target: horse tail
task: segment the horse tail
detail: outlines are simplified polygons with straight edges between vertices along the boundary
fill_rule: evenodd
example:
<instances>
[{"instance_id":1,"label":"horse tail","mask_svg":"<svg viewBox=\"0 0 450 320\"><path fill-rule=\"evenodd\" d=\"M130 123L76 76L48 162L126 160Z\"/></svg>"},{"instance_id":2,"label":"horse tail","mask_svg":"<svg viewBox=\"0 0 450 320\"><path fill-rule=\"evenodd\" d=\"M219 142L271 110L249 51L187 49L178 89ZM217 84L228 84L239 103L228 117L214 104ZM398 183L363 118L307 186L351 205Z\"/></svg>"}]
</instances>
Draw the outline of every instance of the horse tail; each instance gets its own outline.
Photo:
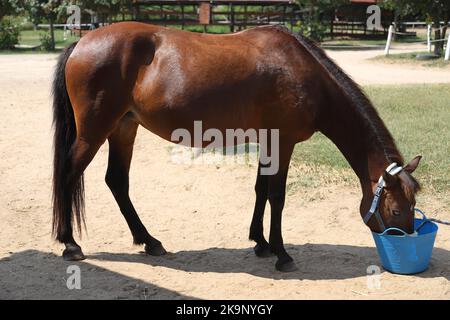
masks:
<instances>
[{"instance_id":1,"label":"horse tail","mask_svg":"<svg viewBox=\"0 0 450 320\"><path fill-rule=\"evenodd\" d=\"M52 234L59 242L68 242L67 237L72 235L72 225L75 218L78 227L78 231L81 236L81 221L84 225L84 181L83 174L77 182L71 182L69 176L71 167L70 150L76 138L76 127L72 105L66 87L65 67L68 60L77 43L75 42L70 45L63 51L58 60L55 70L52 89L53 97L53 115L54 137L53 185L53 213Z\"/></svg>"}]
</instances>

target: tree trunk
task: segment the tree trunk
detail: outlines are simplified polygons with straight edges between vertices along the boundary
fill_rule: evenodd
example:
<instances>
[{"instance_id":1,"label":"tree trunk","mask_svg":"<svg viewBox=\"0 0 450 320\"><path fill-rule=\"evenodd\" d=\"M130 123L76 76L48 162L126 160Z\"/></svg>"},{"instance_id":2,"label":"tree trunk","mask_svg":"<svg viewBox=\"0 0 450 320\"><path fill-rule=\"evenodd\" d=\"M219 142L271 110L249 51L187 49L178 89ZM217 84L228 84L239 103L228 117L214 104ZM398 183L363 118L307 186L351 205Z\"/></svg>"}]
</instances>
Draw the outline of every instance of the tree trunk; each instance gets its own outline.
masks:
<instances>
[{"instance_id":1,"label":"tree trunk","mask_svg":"<svg viewBox=\"0 0 450 320\"><path fill-rule=\"evenodd\" d=\"M442 54L443 50L444 42L442 41L437 41L439 42L434 42L434 54L439 55L439 56ZM440 23L439 19L434 22L435 34L435 39L433 40L437 40L441 39L441 34Z\"/></svg>"},{"instance_id":2,"label":"tree trunk","mask_svg":"<svg viewBox=\"0 0 450 320\"><path fill-rule=\"evenodd\" d=\"M49 21L50 23L50 27L51 43L51 50L54 51L55 49L55 39L54 28L54 24L53 17L50 17Z\"/></svg>"},{"instance_id":3,"label":"tree trunk","mask_svg":"<svg viewBox=\"0 0 450 320\"><path fill-rule=\"evenodd\" d=\"M312 21L313 21L314 9L314 0L313 0L310 2L309 15L309 20Z\"/></svg>"},{"instance_id":4,"label":"tree trunk","mask_svg":"<svg viewBox=\"0 0 450 320\"><path fill-rule=\"evenodd\" d=\"M108 21L110 25L113 23L113 13L114 12L110 11L108 13Z\"/></svg>"},{"instance_id":5,"label":"tree trunk","mask_svg":"<svg viewBox=\"0 0 450 320\"><path fill-rule=\"evenodd\" d=\"M394 11L394 29L393 40L396 41L397 41L398 38L397 31L399 31L399 27L398 29L399 23L399 9L397 5Z\"/></svg>"}]
</instances>

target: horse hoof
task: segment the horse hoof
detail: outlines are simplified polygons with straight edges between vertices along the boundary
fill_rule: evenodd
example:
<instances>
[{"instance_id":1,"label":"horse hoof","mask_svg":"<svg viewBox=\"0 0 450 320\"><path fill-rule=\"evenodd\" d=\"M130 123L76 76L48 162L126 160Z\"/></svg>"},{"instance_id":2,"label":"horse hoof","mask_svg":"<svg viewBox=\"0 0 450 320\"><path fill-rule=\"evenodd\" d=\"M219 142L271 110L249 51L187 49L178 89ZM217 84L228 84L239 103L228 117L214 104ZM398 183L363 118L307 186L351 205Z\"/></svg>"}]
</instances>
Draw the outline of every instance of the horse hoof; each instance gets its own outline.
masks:
<instances>
[{"instance_id":1,"label":"horse hoof","mask_svg":"<svg viewBox=\"0 0 450 320\"><path fill-rule=\"evenodd\" d=\"M277 261L276 265L275 266L278 271L283 272L293 272L298 270L298 269L295 263L292 261L285 262Z\"/></svg>"},{"instance_id":2,"label":"horse hoof","mask_svg":"<svg viewBox=\"0 0 450 320\"><path fill-rule=\"evenodd\" d=\"M67 261L80 261L86 259L80 247L70 246L72 247L67 248L64 250L62 255L64 260Z\"/></svg>"},{"instance_id":3,"label":"horse hoof","mask_svg":"<svg viewBox=\"0 0 450 320\"><path fill-rule=\"evenodd\" d=\"M254 250L256 256L262 258L270 257L274 255L271 251L268 245L264 246L265 245L256 244L253 250Z\"/></svg>"},{"instance_id":4,"label":"horse hoof","mask_svg":"<svg viewBox=\"0 0 450 320\"><path fill-rule=\"evenodd\" d=\"M155 256L161 256L166 254L167 252L161 244L151 246L145 245L145 252L150 255Z\"/></svg>"}]
</instances>

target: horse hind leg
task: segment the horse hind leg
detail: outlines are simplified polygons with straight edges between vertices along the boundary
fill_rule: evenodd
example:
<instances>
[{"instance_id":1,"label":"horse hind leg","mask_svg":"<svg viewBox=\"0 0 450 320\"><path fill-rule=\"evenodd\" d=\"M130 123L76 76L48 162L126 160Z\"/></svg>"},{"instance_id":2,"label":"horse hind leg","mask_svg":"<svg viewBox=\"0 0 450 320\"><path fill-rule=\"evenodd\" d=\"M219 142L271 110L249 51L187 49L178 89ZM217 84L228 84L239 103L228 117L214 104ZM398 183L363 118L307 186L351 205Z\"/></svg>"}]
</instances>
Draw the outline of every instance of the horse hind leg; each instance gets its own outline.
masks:
<instances>
[{"instance_id":1,"label":"horse hind leg","mask_svg":"<svg viewBox=\"0 0 450 320\"><path fill-rule=\"evenodd\" d=\"M101 119L89 116L85 113L76 119L75 112L64 88L58 93L59 97L55 98L54 113L55 134L54 139L53 197L53 233L57 241L65 244L63 255L64 260L81 260L85 258L80 246L76 242L73 237L73 226L76 222L80 235L84 218L84 192L83 173L108 135L108 130L104 127L95 124L101 123ZM87 121L95 125L86 125Z\"/></svg>"},{"instance_id":2,"label":"horse hind leg","mask_svg":"<svg viewBox=\"0 0 450 320\"><path fill-rule=\"evenodd\" d=\"M108 104L93 104L75 95L72 100L76 101L73 105L73 117L70 117L71 104L66 107L66 114L58 117L56 122L55 141L54 181L53 194L54 203L53 230L57 240L65 244L66 248L63 253L63 259L68 260L81 260L85 258L80 246L73 239L73 226L76 222L80 235L84 218L84 194L83 173L101 146L116 126L121 116L113 114L104 106ZM66 118L71 118L67 123L60 120ZM95 109L100 111L96 113L88 112Z\"/></svg>"},{"instance_id":3,"label":"horse hind leg","mask_svg":"<svg viewBox=\"0 0 450 320\"><path fill-rule=\"evenodd\" d=\"M108 167L105 180L113 195L128 225L133 237L134 244L145 244L145 250L148 254L158 256L167 253L160 241L151 236L141 221L129 197L129 172L135 138L137 131L138 125L131 116L126 115L119 123L117 127L108 139L109 145L109 150Z\"/></svg>"},{"instance_id":4,"label":"horse hind leg","mask_svg":"<svg viewBox=\"0 0 450 320\"><path fill-rule=\"evenodd\" d=\"M71 148L69 155L70 166L66 176L66 181L68 190L65 201L66 205L65 212L74 211L79 231L81 234L81 224L84 223L83 213L84 209L83 196L84 189L83 182L83 172L94 157L98 150L101 144L93 144L77 138ZM58 234L58 239L65 244L65 249L63 252L63 256L64 260L74 261L86 259L80 247L76 242L73 237L72 219L65 219L64 221L60 221L61 225Z\"/></svg>"}]
</instances>

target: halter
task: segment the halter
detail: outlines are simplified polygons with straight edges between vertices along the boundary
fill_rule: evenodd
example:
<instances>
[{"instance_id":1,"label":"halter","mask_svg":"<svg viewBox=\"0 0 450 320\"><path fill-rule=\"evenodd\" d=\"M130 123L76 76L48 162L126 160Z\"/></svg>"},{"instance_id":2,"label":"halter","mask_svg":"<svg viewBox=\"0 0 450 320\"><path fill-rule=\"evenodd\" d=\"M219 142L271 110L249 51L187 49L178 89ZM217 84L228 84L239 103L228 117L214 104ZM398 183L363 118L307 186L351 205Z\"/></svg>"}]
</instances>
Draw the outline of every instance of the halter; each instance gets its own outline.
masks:
<instances>
[{"instance_id":1,"label":"halter","mask_svg":"<svg viewBox=\"0 0 450 320\"><path fill-rule=\"evenodd\" d=\"M366 215L363 220L366 225L374 214L379 224L382 228L382 233L386 228L379 212L378 207L383 189L386 185L382 175L380 176L377 185L372 203L370 209ZM395 162L386 167L386 172L392 176L398 174L404 167L398 166Z\"/></svg>"}]
</instances>

